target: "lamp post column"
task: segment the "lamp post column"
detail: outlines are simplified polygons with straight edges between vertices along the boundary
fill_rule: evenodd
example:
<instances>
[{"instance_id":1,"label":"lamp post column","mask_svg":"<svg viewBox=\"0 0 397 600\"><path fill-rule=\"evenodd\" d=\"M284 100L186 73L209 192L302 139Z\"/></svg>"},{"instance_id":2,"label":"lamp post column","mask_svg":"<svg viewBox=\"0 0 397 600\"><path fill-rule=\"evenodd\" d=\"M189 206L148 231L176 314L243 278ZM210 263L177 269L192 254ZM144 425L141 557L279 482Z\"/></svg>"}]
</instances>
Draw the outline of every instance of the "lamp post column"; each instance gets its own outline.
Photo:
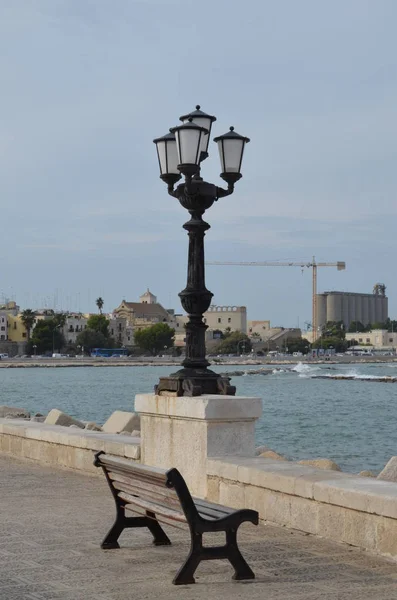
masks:
<instances>
[{"instance_id":1,"label":"lamp post column","mask_svg":"<svg viewBox=\"0 0 397 600\"><path fill-rule=\"evenodd\" d=\"M190 211L191 219L183 227L188 231L189 239L187 286L179 295L182 306L190 318L186 325L186 357L182 364L185 368L194 369L208 367L210 363L206 360L205 335L207 326L203 321L203 314L209 308L213 294L205 287L204 252L204 239L205 233L211 226L202 219L203 211Z\"/></svg>"}]
</instances>

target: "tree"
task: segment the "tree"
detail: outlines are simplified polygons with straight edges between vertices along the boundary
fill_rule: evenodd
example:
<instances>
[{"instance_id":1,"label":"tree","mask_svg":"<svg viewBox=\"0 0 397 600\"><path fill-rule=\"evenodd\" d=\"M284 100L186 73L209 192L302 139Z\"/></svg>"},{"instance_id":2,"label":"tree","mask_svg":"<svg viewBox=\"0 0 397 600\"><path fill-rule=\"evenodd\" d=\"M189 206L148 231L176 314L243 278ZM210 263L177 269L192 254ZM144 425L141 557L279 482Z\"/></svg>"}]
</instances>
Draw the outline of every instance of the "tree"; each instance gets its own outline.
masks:
<instances>
[{"instance_id":1,"label":"tree","mask_svg":"<svg viewBox=\"0 0 397 600\"><path fill-rule=\"evenodd\" d=\"M76 345L84 347L84 350L90 353L93 348L109 348L109 339L100 331L96 331L87 327L85 330L79 333L76 339Z\"/></svg>"},{"instance_id":2,"label":"tree","mask_svg":"<svg viewBox=\"0 0 397 600\"><path fill-rule=\"evenodd\" d=\"M307 354L310 350L311 346L308 340L304 339L300 338L302 339L293 339L289 341L288 342L288 349L289 353L297 352L301 352L303 354Z\"/></svg>"},{"instance_id":3,"label":"tree","mask_svg":"<svg viewBox=\"0 0 397 600\"><path fill-rule=\"evenodd\" d=\"M109 333L108 328L110 322L104 315L101 314L97 315L91 315L87 321L87 328L95 331L100 332L107 338L109 337Z\"/></svg>"},{"instance_id":4,"label":"tree","mask_svg":"<svg viewBox=\"0 0 397 600\"><path fill-rule=\"evenodd\" d=\"M167 323L157 323L155 325L145 328L139 330L134 333L134 340L136 345L143 350L152 354L155 355L164 350L165 347L170 348L174 346L174 341L175 331Z\"/></svg>"},{"instance_id":5,"label":"tree","mask_svg":"<svg viewBox=\"0 0 397 600\"><path fill-rule=\"evenodd\" d=\"M98 308L100 315L102 315L102 310L104 303L102 297L98 297L96 301L96 304Z\"/></svg>"},{"instance_id":6,"label":"tree","mask_svg":"<svg viewBox=\"0 0 397 600\"><path fill-rule=\"evenodd\" d=\"M222 340L214 349L214 354L237 354L250 352L252 347L251 342L249 338L246 334L239 331L234 331Z\"/></svg>"},{"instance_id":7,"label":"tree","mask_svg":"<svg viewBox=\"0 0 397 600\"><path fill-rule=\"evenodd\" d=\"M32 333L32 337L27 346L27 351L30 355L32 352L33 346L36 346L36 351L40 354L48 352L53 352L62 348L63 348L65 341L57 319L54 317L49 319L42 319L37 322Z\"/></svg>"},{"instance_id":8,"label":"tree","mask_svg":"<svg viewBox=\"0 0 397 600\"><path fill-rule=\"evenodd\" d=\"M362 322L358 321L352 321L349 326L348 331L350 333L362 333L366 331L366 327Z\"/></svg>"},{"instance_id":9,"label":"tree","mask_svg":"<svg viewBox=\"0 0 397 600\"><path fill-rule=\"evenodd\" d=\"M30 334L33 327L35 323L36 318L36 314L33 310L29 309L25 309L21 314L21 320L26 329L27 333L27 340L29 343L30 339Z\"/></svg>"}]
</instances>

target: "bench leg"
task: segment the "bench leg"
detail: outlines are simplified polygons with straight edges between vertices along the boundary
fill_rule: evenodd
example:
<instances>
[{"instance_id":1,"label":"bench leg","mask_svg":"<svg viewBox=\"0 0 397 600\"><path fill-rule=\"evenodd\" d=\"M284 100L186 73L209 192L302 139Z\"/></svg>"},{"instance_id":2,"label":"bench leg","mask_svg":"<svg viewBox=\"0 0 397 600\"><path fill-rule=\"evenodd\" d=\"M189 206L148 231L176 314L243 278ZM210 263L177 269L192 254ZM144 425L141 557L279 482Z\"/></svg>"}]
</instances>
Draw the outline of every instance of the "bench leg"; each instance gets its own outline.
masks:
<instances>
[{"instance_id":1,"label":"bench leg","mask_svg":"<svg viewBox=\"0 0 397 600\"><path fill-rule=\"evenodd\" d=\"M190 552L185 562L179 570L173 581L174 586L175 585L195 584L194 574L203 557L202 534L192 533L192 539Z\"/></svg>"},{"instance_id":2,"label":"bench leg","mask_svg":"<svg viewBox=\"0 0 397 600\"><path fill-rule=\"evenodd\" d=\"M243 557L238 547L237 542L237 531L233 529L226 531L226 539L227 557L230 562L235 570L235 574L233 575L233 579L236 580L255 579L255 575Z\"/></svg>"},{"instance_id":3,"label":"bench leg","mask_svg":"<svg viewBox=\"0 0 397 600\"><path fill-rule=\"evenodd\" d=\"M172 545L170 540L161 526L157 520L155 514L149 511L146 511L147 517L147 526L152 534L154 539L153 544L157 546L168 545Z\"/></svg>"},{"instance_id":4,"label":"bench leg","mask_svg":"<svg viewBox=\"0 0 397 600\"><path fill-rule=\"evenodd\" d=\"M124 524L125 519L124 515L118 514L115 522L104 539L101 544L101 549L115 549L120 548L118 541L118 539L125 527L125 522Z\"/></svg>"}]
</instances>

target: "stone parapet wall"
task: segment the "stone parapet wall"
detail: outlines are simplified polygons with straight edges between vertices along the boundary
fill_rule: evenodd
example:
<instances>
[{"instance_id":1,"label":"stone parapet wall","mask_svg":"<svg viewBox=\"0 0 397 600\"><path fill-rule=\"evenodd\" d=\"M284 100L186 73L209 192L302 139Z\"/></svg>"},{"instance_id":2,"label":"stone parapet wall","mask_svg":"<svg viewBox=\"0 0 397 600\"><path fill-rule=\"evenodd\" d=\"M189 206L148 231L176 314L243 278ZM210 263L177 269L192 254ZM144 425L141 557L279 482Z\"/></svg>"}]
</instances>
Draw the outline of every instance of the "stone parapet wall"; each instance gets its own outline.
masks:
<instances>
[{"instance_id":1,"label":"stone parapet wall","mask_svg":"<svg viewBox=\"0 0 397 600\"><path fill-rule=\"evenodd\" d=\"M397 483L387 482L331 471L325 471L307 466L282 462L258 457L250 458L223 457L218 459L208 459L207 464L207 499L236 508L250 508L258 511L261 519L270 523L284 526L363 548L373 553L382 555L397 560Z\"/></svg>"},{"instance_id":2,"label":"stone parapet wall","mask_svg":"<svg viewBox=\"0 0 397 600\"><path fill-rule=\"evenodd\" d=\"M0 452L11 454L15 456L32 460L55 467L59 466L66 467L93 474L100 475L101 471L93 466L94 453L99 451L140 461L140 438L122 435L83 430L16 419L0 419Z\"/></svg>"}]
</instances>

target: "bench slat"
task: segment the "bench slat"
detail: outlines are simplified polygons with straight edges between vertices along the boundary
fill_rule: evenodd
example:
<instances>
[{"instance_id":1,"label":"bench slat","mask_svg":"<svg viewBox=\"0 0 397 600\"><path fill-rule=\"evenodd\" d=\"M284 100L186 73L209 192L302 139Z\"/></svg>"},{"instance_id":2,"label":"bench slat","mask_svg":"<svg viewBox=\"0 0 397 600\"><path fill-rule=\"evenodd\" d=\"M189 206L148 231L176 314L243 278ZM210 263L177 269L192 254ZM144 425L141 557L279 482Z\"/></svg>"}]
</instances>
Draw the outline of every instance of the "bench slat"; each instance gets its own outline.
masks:
<instances>
[{"instance_id":1,"label":"bench slat","mask_svg":"<svg viewBox=\"0 0 397 600\"><path fill-rule=\"evenodd\" d=\"M114 469L116 468L132 474L137 478L141 476L160 481L165 484L167 480L167 471L159 468L134 463L130 460L125 458L110 456L104 454L99 456L98 460L100 465L108 466Z\"/></svg>"},{"instance_id":2,"label":"bench slat","mask_svg":"<svg viewBox=\"0 0 397 600\"><path fill-rule=\"evenodd\" d=\"M173 521L186 522L186 516L182 513L155 503L145 500L136 497L124 492L119 492L117 496L129 504L139 506L144 509L153 512L156 516L159 515L166 517Z\"/></svg>"},{"instance_id":3,"label":"bench slat","mask_svg":"<svg viewBox=\"0 0 397 600\"><path fill-rule=\"evenodd\" d=\"M178 499L168 498L154 493L148 492L145 490L139 489L139 487L122 483L116 480L113 480L113 485L115 489L119 492L124 492L142 499L151 502L161 505L167 506L173 509L180 510L181 508Z\"/></svg>"},{"instance_id":4,"label":"bench slat","mask_svg":"<svg viewBox=\"0 0 397 600\"><path fill-rule=\"evenodd\" d=\"M206 518L211 517L215 519L222 518L232 513L229 512L227 513L219 511L215 509L211 509L206 507L202 507L201 505L196 503L196 506L198 511L200 515Z\"/></svg>"},{"instance_id":5,"label":"bench slat","mask_svg":"<svg viewBox=\"0 0 397 600\"><path fill-rule=\"evenodd\" d=\"M117 481L136 488L140 490L155 494L160 496L169 498L174 500L179 503L178 497L174 489L165 487L164 485L160 485L144 480L138 480L132 476L128 476L112 471L108 471L108 475L112 481Z\"/></svg>"},{"instance_id":6,"label":"bench slat","mask_svg":"<svg viewBox=\"0 0 397 600\"><path fill-rule=\"evenodd\" d=\"M168 518L162 515L156 515L155 520L171 527L174 527L186 532L189 528L188 523L186 522L178 522L174 520ZM128 503L125 507L126 511L132 512L135 515L147 516L145 509ZM147 517L150 518L152 517Z\"/></svg>"}]
</instances>

